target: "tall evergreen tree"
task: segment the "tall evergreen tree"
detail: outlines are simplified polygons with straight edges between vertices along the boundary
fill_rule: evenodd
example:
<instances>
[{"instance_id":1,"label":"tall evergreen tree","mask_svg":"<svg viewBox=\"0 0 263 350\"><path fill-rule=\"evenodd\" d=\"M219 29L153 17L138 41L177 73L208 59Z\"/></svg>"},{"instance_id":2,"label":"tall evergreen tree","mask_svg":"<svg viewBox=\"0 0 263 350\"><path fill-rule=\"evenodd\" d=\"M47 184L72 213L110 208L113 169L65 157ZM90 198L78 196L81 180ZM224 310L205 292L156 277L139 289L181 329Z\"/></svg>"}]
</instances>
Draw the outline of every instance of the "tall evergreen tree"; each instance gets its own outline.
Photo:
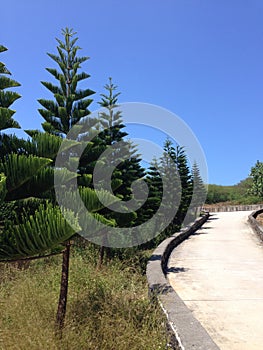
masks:
<instances>
[{"instance_id":1,"label":"tall evergreen tree","mask_svg":"<svg viewBox=\"0 0 263 350\"><path fill-rule=\"evenodd\" d=\"M140 161L135 146L125 139L127 133L123 130L125 127L122 120L121 112L118 108L118 98L120 94L117 90L117 86L113 83L111 77L105 87L106 92L101 94L101 100L99 103L103 109L98 115L101 131L94 141L95 147L93 147L94 153L98 150L97 158L93 158L93 162L89 163L84 171L94 175L94 166L99 167L100 180L94 179L97 188L107 188L113 192L116 197L121 199L123 203L117 203L108 209L106 207L102 212L107 218L114 219L119 227L130 227L138 220L138 216L135 210L131 209L130 205L136 206L138 198L134 198L132 187L135 181L141 179L144 175L144 170L140 165ZM110 255L113 250L103 248L102 246L101 250L99 266L102 262L105 251ZM81 165L85 167L85 163L81 161ZM107 237L105 237L105 243L107 246ZM125 204L129 204L127 208Z\"/></svg>"},{"instance_id":2,"label":"tall evergreen tree","mask_svg":"<svg viewBox=\"0 0 263 350\"><path fill-rule=\"evenodd\" d=\"M249 189L249 194L263 198L263 162L260 162L258 159L256 163L251 169L250 176L252 179L252 186L250 190Z\"/></svg>"},{"instance_id":3,"label":"tall evergreen tree","mask_svg":"<svg viewBox=\"0 0 263 350\"><path fill-rule=\"evenodd\" d=\"M0 62L0 147L0 158L4 157L6 153L16 149L19 141L15 136L3 133L3 129L4 130L11 128L20 128L19 123L13 119L13 116L16 111L10 108L15 101L21 97L17 92L8 90L11 88L15 88L20 86L20 83L16 81L11 78L11 74L3 62ZM7 48L0 44L0 53L7 51Z\"/></svg>"},{"instance_id":4,"label":"tall evergreen tree","mask_svg":"<svg viewBox=\"0 0 263 350\"><path fill-rule=\"evenodd\" d=\"M181 184L179 176L180 175L177 163L177 157L176 150L171 140L167 138L164 143L163 151L164 150L162 157L160 159L162 175L166 180L167 186L169 187L168 192L164 200L167 206L167 210L171 211L173 207L175 207L177 203L176 202L180 199L181 195ZM170 224L165 231L167 236L171 233L175 231L180 227L180 223L178 219L178 210L176 215Z\"/></svg>"},{"instance_id":5,"label":"tall evergreen tree","mask_svg":"<svg viewBox=\"0 0 263 350\"><path fill-rule=\"evenodd\" d=\"M163 154L159 160L154 158L149 169L148 168L146 180L148 184L149 192L148 198L142 209L145 217L150 218L155 214L155 222L158 226L158 231L162 226L163 228L161 233L151 241L144 245L143 247L152 248L158 244L164 239L180 228L181 224L179 216L182 205L182 199L181 197L182 193L180 173L177 162L177 150L171 140L167 138L164 143L163 150Z\"/></svg>"},{"instance_id":6,"label":"tall evergreen tree","mask_svg":"<svg viewBox=\"0 0 263 350\"><path fill-rule=\"evenodd\" d=\"M107 93L101 94L101 102L99 103L105 110L99 114L99 120L104 130L98 135L106 149L108 147L109 151L104 159L104 167L105 171L109 171L110 167L114 168L112 176L112 186L115 195L119 197L124 201L134 201L134 206L139 198L135 199L132 190L132 186L134 182L142 179L145 174L143 169L140 164L141 159L139 157L135 146L130 141L125 139L128 134L123 129L125 128L121 116L121 112L118 108L118 98L121 92L117 92L117 86L113 83L111 78L109 78L109 83L104 86ZM135 212L126 214L124 213L120 214L115 212L109 215L113 215L120 226L130 226L134 223L137 216Z\"/></svg>"},{"instance_id":7,"label":"tall evergreen tree","mask_svg":"<svg viewBox=\"0 0 263 350\"><path fill-rule=\"evenodd\" d=\"M63 136L67 135L70 129L83 118L91 114L88 108L92 101L89 97L95 92L89 89L78 89L78 83L90 77L90 75L84 72L79 72L82 64L90 58L86 56L82 57L78 57L77 54L80 48L76 43L78 39L75 32L72 29L66 28L61 31L64 39L64 41L57 39L58 44L57 49L58 55L48 53L49 57L55 61L59 67L59 71L53 68L47 68L47 71L58 81L58 85L43 81L42 84L53 94L55 101L51 100L41 99L37 100L44 108L38 110L45 121L42 125L44 130L50 133Z\"/></svg>"},{"instance_id":8,"label":"tall evergreen tree","mask_svg":"<svg viewBox=\"0 0 263 350\"><path fill-rule=\"evenodd\" d=\"M195 162L192 167L192 173L193 191L191 203L192 209L193 207L195 217L197 217L199 213L201 208L205 202L207 194L207 190L202 178L200 174L200 171L196 162Z\"/></svg>"},{"instance_id":9,"label":"tall evergreen tree","mask_svg":"<svg viewBox=\"0 0 263 350\"><path fill-rule=\"evenodd\" d=\"M176 220L181 224L184 220L191 202L193 186L192 181L192 176L188 163L187 157L184 149L185 148L178 145L176 147L175 160L176 158L176 165L179 173L181 185L182 192L181 193L181 201L179 209L176 216Z\"/></svg>"},{"instance_id":10,"label":"tall evergreen tree","mask_svg":"<svg viewBox=\"0 0 263 350\"><path fill-rule=\"evenodd\" d=\"M156 157L154 157L147 170L147 174L145 180L147 184L148 188L148 196L146 201L139 210L138 216L140 220L139 223L143 223L152 221L152 225L148 228L154 233L160 230L161 225L165 225L165 221L163 216L163 212L156 214L160 208L163 197L163 181L162 177L163 175L160 163ZM164 237L161 233L160 235L145 243L142 246L143 249L152 249L157 246ZM155 218L153 221L153 217ZM166 212L166 210L163 211Z\"/></svg>"},{"instance_id":11,"label":"tall evergreen tree","mask_svg":"<svg viewBox=\"0 0 263 350\"><path fill-rule=\"evenodd\" d=\"M157 211L160 206L162 200L163 190L163 186L161 174L161 170L160 172L161 167L156 157L154 157L151 163L149 168L147 170L146 182L148 186L149 191L147 200L145 204L143 206L141 210L143 211L142 215L145 219L146 220L151 218Z\"/></svg>"},{"instance_id":12,"label":"tall evergreen tree","mask_svg":"<svg viewBox=\"0 0 263 350\"><path fill-rule=\"evenodd\" d=\"M115 194L119 195L120 186L123 184L121 171L118 168L119 163L123 163L123 157L127 156L129 150L128 143L123 140L127 133L122 130L125 127L122 122L121 115L121 111L117 110L118 106L118 97L121 93L116 91L118 87L112 83L112 78L109 78L109 83L104 86L107 93L101 94L101 100L98 104L105 110L99 114L99 122L103 131L101 131L98 137L99 141L98 142L101 147L101 154L108 148L110 150L105 157L100 159L103 163L103 167L107 173L111 168L113 171L111 185ZM118 146L118 141L123 146L121 150ZM117 144L117 147L113 146Z\"/></svg>"},{"instance_id":13,"label":"tall evergreen tree","mask_svg":"<svg viewBox=\"0 0 263 350\"><path fill-rule=\"evenodd\" d=\"M121 111L119 110L116 111L116 108L118 108L118 98L121 93L116 91L117 89L117 85L113 84L111 76L109 79L109 83L104 86L106 93L101 94L101 100L99 103L100 106L106 109L106 111L99 114L100 118L99 120L104 130L100 135L100 136L106 145L111 145L115 142L122 141L124 137L128 135L127 133L122 130L125 126L121 118Z\"/></svg>"},{"instance_id":14,"label":"tall evergreen tree","mask_svg":"<svg viewBox=\"0 0 263 350\"><path fill-rule=\"evenodd\" d=\"M21 97L17 92L11 91L6 91L6 89L12 88L20 86L20 84L6 75L11 75L10 71L6 67L4 63L0 62L0 130L3 130L11 128L20 128L20 125L11 117L14 115L15 111L10 108L10 107L17 99ZM0 53L7 51L7 48L1 45L0 46Z\"/></svg>"}]
</instances>

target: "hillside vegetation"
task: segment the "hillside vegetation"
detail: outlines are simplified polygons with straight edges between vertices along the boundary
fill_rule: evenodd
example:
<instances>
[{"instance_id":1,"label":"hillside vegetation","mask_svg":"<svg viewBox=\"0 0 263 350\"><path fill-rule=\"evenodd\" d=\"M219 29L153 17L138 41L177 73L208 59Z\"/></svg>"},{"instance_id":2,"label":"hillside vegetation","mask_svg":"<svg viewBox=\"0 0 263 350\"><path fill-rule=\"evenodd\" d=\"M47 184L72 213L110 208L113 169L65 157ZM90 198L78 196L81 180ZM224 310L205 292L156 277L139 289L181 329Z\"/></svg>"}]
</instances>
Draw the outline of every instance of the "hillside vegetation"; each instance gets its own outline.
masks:
<instances>
[{"instance_id":1,"label":"hillside vegetation","mask_svg":"<svg viewBox=\"0 0 263 350\"><path fill-rule=\"evenodd\" d=\"M238 184L230 186L225 186L213 184L208 185L208 191L206 200L206 204L215 204L219 203L226 204L253 204L262 203L263 199L259 196L257 196L250 194L250 190L252 186L253 179L249 177L248 178L239 182Z\"/></svg>"}]
</instances>

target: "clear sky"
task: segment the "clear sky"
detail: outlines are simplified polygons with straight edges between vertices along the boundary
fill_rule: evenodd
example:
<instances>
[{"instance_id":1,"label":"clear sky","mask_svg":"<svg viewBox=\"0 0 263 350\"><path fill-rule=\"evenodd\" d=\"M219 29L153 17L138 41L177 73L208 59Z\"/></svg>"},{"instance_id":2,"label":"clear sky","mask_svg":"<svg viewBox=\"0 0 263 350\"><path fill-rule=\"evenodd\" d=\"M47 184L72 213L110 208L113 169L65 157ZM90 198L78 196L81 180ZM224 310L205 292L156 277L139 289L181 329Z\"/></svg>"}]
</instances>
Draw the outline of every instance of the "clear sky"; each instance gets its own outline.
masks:
<instances>
[{"instance_id":1,"label":"clear sky","mask_svg":"<svg viewBox=\"0 0 263 350\"><path fill-rule=\"evenodd\" d=\"M23 97L13 105L17 112L14 117L24 129L40 128L42 120L37 110L40 106L36 100L40 98L52 98L48 91L41 85L40 81L52 81L51 75L45 71L46 67L56 67L54 62L47 56L46 52L56 53L56 45L55 36L61 38L61 29L67 26L76 30L79 38L78 44L82 47L81 55L90 56L90 60L81 67L92 76L86 81L87 87L96 91L91 110L95 110L108 77L112 76L121 91L120 102L144 102L158 105L171 111L181 117L193 131L201 144L206 155L209 174L209 183L228 185L235 184L248 176L250 169L258 159L262 161L263 98L263 0L98 0L94 1L84 0L11 0L5 1L1 0L1 20L0 43L7 46L9 50L0 57L12 74L23 86L17 90Z\"/></svg>"}]
</instances>

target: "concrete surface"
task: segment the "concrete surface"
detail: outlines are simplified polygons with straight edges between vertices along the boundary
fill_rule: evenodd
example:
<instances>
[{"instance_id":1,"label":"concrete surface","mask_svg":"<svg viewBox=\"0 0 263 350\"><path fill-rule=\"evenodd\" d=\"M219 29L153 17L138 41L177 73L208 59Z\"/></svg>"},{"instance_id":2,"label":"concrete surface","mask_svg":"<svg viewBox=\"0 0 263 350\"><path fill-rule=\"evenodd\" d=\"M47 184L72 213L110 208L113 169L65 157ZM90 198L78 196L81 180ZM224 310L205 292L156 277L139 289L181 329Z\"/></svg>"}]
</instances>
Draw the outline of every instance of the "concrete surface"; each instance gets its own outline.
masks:
<instances>
[{"instance_id":1,"label":"concrete surface","mask_svg":"<svg viewBox=\"0 0 263 350\"><path fill-rule=\"evenodd\" d=\"M170 283L179 296L193 313L194 317L201 323L221 350L263 350L263 249L262 244L247 223L247 219L250 212L238 211L240 212L225 212L213 214L206 224L192 236L185 241L172 252L168 265L169 272L167 276Z\"/></svg>"},{"instance_id":2,"label":"concrete surface","mask_svg":"<svg viewBox=\"0 0 263 350\"><path fill-rule=\"evenodd\" d=\"M168 342L170 347L175 350L184 350L188 349L195 350L220 350L204 328L191 312L168 282L164 273L167 269L168 260L171 253L180 243L186 239L203 225L208 220L209 216L206 214L196 220L189 226L182 229L166 239L154 250L152 255L147 264L146 273L149 291L149 297L158 301L167 319Z\"/></svg>"}]
</instances>

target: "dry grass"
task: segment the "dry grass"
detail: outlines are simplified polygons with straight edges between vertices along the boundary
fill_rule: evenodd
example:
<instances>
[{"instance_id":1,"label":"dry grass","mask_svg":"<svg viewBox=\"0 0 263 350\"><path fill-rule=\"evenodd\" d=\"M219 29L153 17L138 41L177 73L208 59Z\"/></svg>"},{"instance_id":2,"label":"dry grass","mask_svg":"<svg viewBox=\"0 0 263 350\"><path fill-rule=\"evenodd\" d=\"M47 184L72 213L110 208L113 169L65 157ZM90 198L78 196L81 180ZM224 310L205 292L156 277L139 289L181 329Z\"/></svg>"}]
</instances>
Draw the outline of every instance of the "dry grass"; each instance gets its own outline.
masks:
<instances>
[{"instance_id":1,"label":"dry grass","mask_svg":"<svg viewBox=\"0 0 263 350\"><path fill-rule=\"evenodd\" d=\"M256 219L262 227L263 225L263 213L261 214L259 214L256 218Z\"/></svg>"},{"instance_id":2,"label":"dry grass","mask_svg":"<svg viewBox=\"0 0 263 350\"><path fill-rule=\"evenodd\" d=\"M58 341L54 334L54 321L59 290L60 272L60 257L54 257L48 260L31 262L29 269L21 271L9 265L0 264L0 349L7 350L65 350L119 350L166 349L166 338L163 318L158 307L150 303L147 296L146 282L144 277L117 261L111 263L100 271L96 270L89 260L76 252L71 258L69 293L67 316L63 339Z\"/></svg>"}]
</instances>

